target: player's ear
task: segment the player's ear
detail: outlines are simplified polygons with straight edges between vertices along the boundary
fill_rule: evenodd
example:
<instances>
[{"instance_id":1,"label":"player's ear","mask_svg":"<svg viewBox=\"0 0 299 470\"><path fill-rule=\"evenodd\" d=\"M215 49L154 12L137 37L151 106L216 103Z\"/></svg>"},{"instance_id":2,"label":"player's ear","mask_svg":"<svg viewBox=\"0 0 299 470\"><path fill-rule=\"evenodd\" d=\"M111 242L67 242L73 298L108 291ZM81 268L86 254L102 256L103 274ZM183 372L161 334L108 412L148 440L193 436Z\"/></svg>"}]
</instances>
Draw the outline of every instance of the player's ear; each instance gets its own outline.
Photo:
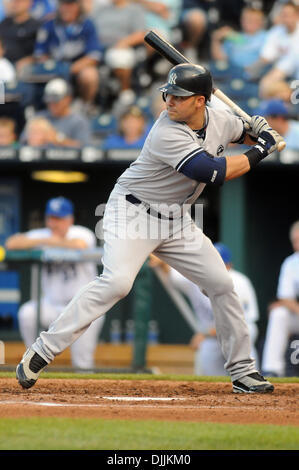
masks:
<instances>
[{"instance_id":1,"label":"player's ear","mask_svg":"<svg viewBox=\"0 0 299 470\"><path fill-rule=\"evenodd\" d=\"M206 102L205 97L201 95L196 95L196 104L198 108L200 108L204 106Z\"/></svg>"}]
</instances>

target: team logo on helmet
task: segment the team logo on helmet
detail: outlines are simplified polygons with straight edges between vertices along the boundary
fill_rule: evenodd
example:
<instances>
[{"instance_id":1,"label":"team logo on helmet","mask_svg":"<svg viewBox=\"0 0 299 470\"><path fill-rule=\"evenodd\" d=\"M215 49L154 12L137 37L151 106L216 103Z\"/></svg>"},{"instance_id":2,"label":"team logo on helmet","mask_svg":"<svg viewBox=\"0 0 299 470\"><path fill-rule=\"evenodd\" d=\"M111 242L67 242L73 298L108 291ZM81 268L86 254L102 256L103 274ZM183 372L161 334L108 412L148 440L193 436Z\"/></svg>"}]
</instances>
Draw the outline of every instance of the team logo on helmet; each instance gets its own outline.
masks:
<instances>
[{"instance_id":1,"label":"team logo on helmet","mask_svg":"<svg viewBox=\"0 0 299 470\"><path fill-rule=\"evenodd\" d=\"M168 83L172 85L175 85L176 83L177 77L176 73L172 73L169 78L169 79Z\"/></svg>"}]
</instances>

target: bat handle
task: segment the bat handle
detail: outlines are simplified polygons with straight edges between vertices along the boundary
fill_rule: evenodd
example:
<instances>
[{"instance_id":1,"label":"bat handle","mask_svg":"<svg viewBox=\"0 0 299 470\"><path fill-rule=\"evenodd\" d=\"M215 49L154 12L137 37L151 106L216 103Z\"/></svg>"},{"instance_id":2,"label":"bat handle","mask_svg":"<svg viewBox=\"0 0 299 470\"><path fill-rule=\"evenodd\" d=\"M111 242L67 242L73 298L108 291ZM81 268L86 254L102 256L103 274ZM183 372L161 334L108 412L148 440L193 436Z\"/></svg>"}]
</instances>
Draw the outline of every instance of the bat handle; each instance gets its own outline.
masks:
<instances>
[{"instance_id":1,"label":"bat handle","mask_svg":"<svg viewBox=\"0 0 299 470\"><path fill-rule=\"evenodd\" d=\"M237 115L241 117L242 117L249 125L251 121L251 117L226 95L219 89L213 89L213 94L226 104L234 111L235 111ZM285 141L281 141L277 147L277 149L280 153L286 147L286 143Z\"/></svg>"}]
</instances>

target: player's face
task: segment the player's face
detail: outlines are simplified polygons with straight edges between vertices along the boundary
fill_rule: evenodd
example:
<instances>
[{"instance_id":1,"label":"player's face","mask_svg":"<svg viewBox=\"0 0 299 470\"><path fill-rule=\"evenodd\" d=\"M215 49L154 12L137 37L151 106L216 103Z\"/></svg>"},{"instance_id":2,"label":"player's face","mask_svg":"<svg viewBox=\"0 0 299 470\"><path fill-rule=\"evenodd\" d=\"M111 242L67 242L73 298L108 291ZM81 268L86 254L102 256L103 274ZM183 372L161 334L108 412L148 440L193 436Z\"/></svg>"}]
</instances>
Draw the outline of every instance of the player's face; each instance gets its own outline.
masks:
<instances>
[{"instance_id":1,"label":"player's face","mask_svg":"<svg viewBox=\"0 0 299 470\"><path fill-rule=\"evenodd\" d=\"M297 230L293 232L291 242L292 240L292 244L293 246L294 252L299 252L299 230Z\"/></svg>"},{"instance_id":2,"label":"player's face","mask_svg":"<svg viewBox=\"0 0 299 470\"><path fill-rule=\"evenodd\" d=\"M184 122L189 125L193 129L200 128L201 126L198 127L198 120L202 118L202 112L203 114L205 100L203 96L198 95L189 97L181 96L183 97L166 94L166 106L168 113L169 119L180 122Z\"/></svg>"},{"instance_id":3,"label":"player's face","mask_svg":"<svg viewBox=\"0 0 299 470\"><path fill-rule=\"evenodd\" d=\"M72 224L73 222L73 218L72 216L64 217L48 216L46 219L46 227L50 229L53 235L56 236L64 238L69 228Z\"/></svg>"}]
</instances>

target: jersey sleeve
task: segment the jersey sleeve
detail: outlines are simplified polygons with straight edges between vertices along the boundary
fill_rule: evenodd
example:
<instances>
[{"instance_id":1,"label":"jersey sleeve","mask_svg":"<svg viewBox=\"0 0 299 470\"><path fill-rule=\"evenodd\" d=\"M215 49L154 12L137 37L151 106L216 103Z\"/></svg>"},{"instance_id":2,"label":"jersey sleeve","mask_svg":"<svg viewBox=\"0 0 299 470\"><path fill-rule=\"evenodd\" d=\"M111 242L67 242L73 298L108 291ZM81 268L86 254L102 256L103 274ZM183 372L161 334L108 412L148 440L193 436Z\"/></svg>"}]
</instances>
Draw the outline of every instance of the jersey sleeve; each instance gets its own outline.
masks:
<instances>
[{"instance_id":1,"label":"jersey sleeve","mask_svg":"<svg viewBox=\"0 0 299 470\"><path fill-rule=\"evenodd\" d=\"M30 230L24 233L24 235L30 239L38 239L47 238L51 236L50 230L46 228L39 228L41 229L36 229Z\"/></svg>"},{"instance_id":2,"label":"jersey sleeve","mask_svg":"<svg viewBox=\"0 0 299 470\"><path fill-rule=\"evenodd\" d=\"M225 157L221 157L215 158L201 146L195 140L188 130L184 128L183 124L176 124L155 130L152 140L152 152L155 157L174 168L178 172L191 179L203 183L217 185L222 185L225 179L226 171L226 161Z\"/></svg>"},{"instance_id":3,"label":"jersey sleeve","mask_svg":"<svg viewBox=\"0 0 299 470\"><path fill-rule=\"evenodd\" d=\"M278 59L277 54L278 49L280 34L280 27L278 26L279 27L275 27L271 30L267 34L265 42L260 54L260 57L268 62L273 62Z\"/></svg>"},{"instance_id":4,"label":"jersey sleeve","mask_svg":"<svg viewBox=\"0 0 299 470\"><path fill-rule=\"evenodd\" d=\"M244 122L241 118L234 115L229 111L224 111L225 114L226 112L226 124L228 127L228 134L230 137L230 142L233 143L237 143L241 144L244 142L246 131L244 124Z\"/></svg>"},{"instance_id":5,"label":"jersey sleeve","mask_svg":"<svg viewBox=\"0 0 299 470\"><path fill-rule=\"evenodd\" d=\"M280 70L288 77L292 77L295 73L296 68L298 60L297 57L294 52L290 52L289 54L283 57L282 58L282 59L278 61L275 67L276 68Z\"/></svg>"},{"instance_id":6,"label":"jersey sleeve","mask_svg":"<svg viewBox=\"0 0 299 470\"><path fill-rule=\"evenodd\" d=\"M96 245L96 238L93 232L87 228L77 225L79 226L72 226L69 233L67 238L70 239L80 239L86 242L88 248L94 248Z\"/></svg>"},{"instance_id":7,"label":"jersey sleeve","mask_svg":"<svg viewBox=\"0 0 299 470\"><path fill-rule=\"evenodd\" d=\"M182 163L189 157L198 152L204 150L190 135L187 129L184 129L183 125L179 124L174 124L163 127L157 127L155 131L152 135L151 144L151 149L153 156L176 169Z\"/></svg>"}]
</instances>

